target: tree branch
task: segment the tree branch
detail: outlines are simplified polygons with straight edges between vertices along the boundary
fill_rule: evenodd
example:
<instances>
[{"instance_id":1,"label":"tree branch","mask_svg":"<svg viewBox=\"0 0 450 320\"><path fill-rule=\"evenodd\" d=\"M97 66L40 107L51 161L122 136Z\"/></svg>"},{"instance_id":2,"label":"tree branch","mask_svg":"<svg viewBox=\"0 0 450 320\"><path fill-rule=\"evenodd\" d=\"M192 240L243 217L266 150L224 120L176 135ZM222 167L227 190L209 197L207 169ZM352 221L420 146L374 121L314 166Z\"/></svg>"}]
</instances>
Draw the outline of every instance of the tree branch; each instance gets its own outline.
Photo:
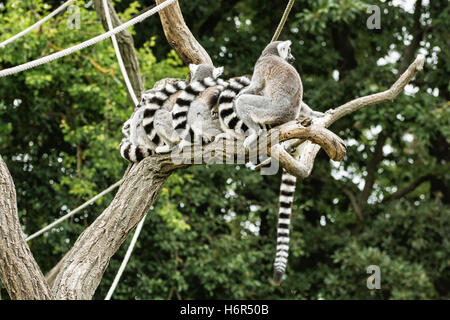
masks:
<instances>
[{"instance_id":1,"label":"tree branch","mask_svg":"<svg viewBox=\"0 0 450 320\"><path fill-rule=\"evenodd\" d=\"M411 64L407 69L399 78L388 90L378 93L355 99L336 108L332 113L325 116L325 119L319 118L319 122L324 122L324 126L327 127L344 116L367 106L385 102L391 101L398 95L417 73L423 69L424 59L424 55L418 55L416 59Z\"/></svg>"},{"instance_id":2,"label":"tree branch","mask_svg":"<svg viewBox=\"0 0 450 320\"><path fill-rule=\"evenodd\" d=\"M367 166L367 178L366 176L364 187L362 191L359 195L357 200L362 207L366 204L369 197L372 192L375 179L375 175L379 164L383 158L383 148L387 139L388 135L381 131L377 138L374 151L370 160Z\"/></svg>"},{"instance_id":3,"label":"tree branch","mask_svg":"<svg viewBox=\"0 0 450 320\"><path fill-rule=\"evenodd\" d=\"M235 163L236 159L241 158L243 162L247 162L251 157L251 152L246 151L242 145L242 140L220 139L204 146L193 146L185 148L179 152L175 151L170 154L156 155L145 159L132 167L111 204L79 237L72 248L50 274L49 278L54 278L52 290L56 299L90 299L94 293L111 258L130 233L147 212L150 207L156 200L163 185L174 170L187 167L193 164L220 163ZM268 143L260 144L258 148L265 148L267 153L274 144L273 137L280 137L275 143L294 138L303 138L310 139L322 146L327 153L336 159L342 157L346 147L342 147L340 138L327 129L313 126L307 127L302 126L298 121L292 121L269 131L263 140ZM336 144L340 150L335 150Z\"/></svg>"},{"instance_id":4,"label":"tree branch","mask_svg":"<svg viewBox=\"0 0 450 320\"><path fill-rule=\"evenodd\" d=\"M129 78L135 94L139 98L144 88L140 72L138 59L135 51L133 38L131 34L128 30L125 30L117 34L116 37L120 52ZM105 30L109 31L102 0L95 0L95 8L98 15ZM111 0L107 0L113 26L115 27L122 24L114 8ZM129 96L130 101L132 101L131 97Z\"/></svg>"},{"instance_id":5,"label":"tree branch","mask_svg":"<svg viewBox=\"0 0 450 320\"><path fill-rule=\"evenodd\" d=\"M23 236L18 217L15 187L11 176L2 158L0 156L0 277L11 299L40 300L47 300L52 298L49 288L40 269L35 260Z\"/></svg>"},{"instance_id":6,"label":"tree branch","mask_svg":"<svg viewBox=\"0 0 450 320\"><path fill-rule=\"evenodd\" d=\"M403 189L399 190L396 192L386 197L382 200L382 204L388 202L392 200L396 200L401 198L412 192L423 183L433 178L435 176L432 174L427 174L415 180L408 186Z\"/></svg>"},{"instance_id":7,"label":"tree branch","mask_svg":"<svg viewBox=\"0 0 450 320\"><path fill-rule=\"evenodd\" d=\"M132 167L110 205L79 237L69 252L64 256L61 267L55 278L52 289L56 299L90 299L94 293L102 278L104 272L111 258L130 233L144 216L156 199L160 191L170 174L164 171L157 159L150 157Z\"/></svg>"},{"instance_id":8,"label":"tree branch","mask_svg":"<svg viewBox=\"0 0 450 320\"><path fill-rule=\"evenodd\" d=\"M204 63L213 64L209 55L203 47L197 41L185 23L178 1L175 2L175 3L160 11L159 14L166 38L170 45L175 50L186 65L191 63L198 64ZM166 0L154 0L158 5Z\"/></svg>"}]
</instances>

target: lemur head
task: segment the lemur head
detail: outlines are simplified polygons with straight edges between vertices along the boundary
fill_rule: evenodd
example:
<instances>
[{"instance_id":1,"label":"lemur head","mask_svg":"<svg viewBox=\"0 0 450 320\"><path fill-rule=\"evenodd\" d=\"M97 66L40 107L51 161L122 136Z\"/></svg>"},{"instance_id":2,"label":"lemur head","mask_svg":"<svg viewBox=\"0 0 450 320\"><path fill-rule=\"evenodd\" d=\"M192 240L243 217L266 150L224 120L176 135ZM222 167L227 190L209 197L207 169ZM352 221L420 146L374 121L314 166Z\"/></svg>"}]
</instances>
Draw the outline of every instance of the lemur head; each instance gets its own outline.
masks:
<instances>
[{"instance_id":1,"label":"lemur head","mask_svg":"<svg viewBox=\"0 0 450 320\"><path fill-rule=\"evenodd\" d=\"M197 81L210 77L214 79L217 79L223 72L224 68L222 67L215 68L213 65L207 64L201 64L197 65L193 64L189 64L189 68L191 72L191 81Z\"/></svg>"},{"instance_id":2,"label":"lemur head","mask_svg":"<svg viewBox=\"0 0 450 320\"><path fill-rule=\"evenodd\" d=\"M295 59L291 53L291 49L290 47L292 43L290 40L286 40L288 41L276 41L269 44L263 51L261 55L261 57L263 57L269 55L275 55L280 57L289 63L294 63Z\"/></svg>"}]
</instances>

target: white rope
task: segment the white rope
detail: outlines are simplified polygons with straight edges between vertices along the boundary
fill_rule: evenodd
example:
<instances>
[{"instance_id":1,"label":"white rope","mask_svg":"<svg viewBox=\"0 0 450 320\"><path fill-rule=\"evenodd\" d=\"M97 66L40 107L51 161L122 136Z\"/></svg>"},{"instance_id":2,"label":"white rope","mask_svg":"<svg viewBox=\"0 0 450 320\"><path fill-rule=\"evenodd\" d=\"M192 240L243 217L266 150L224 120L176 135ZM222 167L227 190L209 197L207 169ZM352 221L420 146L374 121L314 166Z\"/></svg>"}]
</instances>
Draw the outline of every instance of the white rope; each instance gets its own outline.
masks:
<instances>
[{"instance_id":1,"label":"white rope","mask_svg":"<svg viewBox=\"0 0 450 320\"><path fill-rule=\"evenodd\" d=\"M72 216L100 198L106 194L110 192L120 185L122 183L123 179L120 180L103 191L80 206L75 209L71 211L67 214L48 225L42 229L31 235L24 240L29 241L33 239L47 231L56 225L62 222Z\"/></svg>"},{"instance_id":2,"label":"white rope","mask_svg":"<svg viewBox=\"0 0 450 320\"><path fill-rule=\"evenodd\" d=\"M112 295L113 294L118 283L128 262L135 245L142 228L146 217L146 215L145 215L140 222L137 227L130 244L128 248L125 256L113 282L105 298L105 300L110 300Z\"/></svg>"},{"instance_id":3,"label":"white rope","mask_svg":"<svg viewBox=\"0 0 450 320\"><path fill-rule=\"evenodd\" d=\"M122 74L130 95L135 105L138 105L139 102L136 96L126 71L121 55L117 41L115 35L112 35L111 38L115 51L120 68ZM114 29L109 11L108 4L107 0L103 0L103 5L107 23L110 31Z\"/></svg>"},{"instance_id":4,"label":"white rope","mask_svg":"<svg viewBox=\"0 0 450 320\"><path fill-rule=\"evenodd\" d=\"M60 12L73 2L76 0L70 0L68 1L67 1L47 16L21 32L10 38L0 43L0 48L4 48L5 46L23 36L29 32L37 28L47 21L48 20Z\"/></svg>"},{"instance_id":5,"label":"white rope","mask_svg":"<svg viewBox=\"0 0 450 320\"><path fill-rule=\"evenodd\" d=\"M21 65L6 69L0 71L0 77L4 77L10 75L30 69L68 55L97 43L106 39L142 21L156 13L176 1L177 0L167 0L159 5L158 5L144 13L117 27L103 34L86 41L74 46L30 62L25 63Z\"/></svg>"}]
</instances>

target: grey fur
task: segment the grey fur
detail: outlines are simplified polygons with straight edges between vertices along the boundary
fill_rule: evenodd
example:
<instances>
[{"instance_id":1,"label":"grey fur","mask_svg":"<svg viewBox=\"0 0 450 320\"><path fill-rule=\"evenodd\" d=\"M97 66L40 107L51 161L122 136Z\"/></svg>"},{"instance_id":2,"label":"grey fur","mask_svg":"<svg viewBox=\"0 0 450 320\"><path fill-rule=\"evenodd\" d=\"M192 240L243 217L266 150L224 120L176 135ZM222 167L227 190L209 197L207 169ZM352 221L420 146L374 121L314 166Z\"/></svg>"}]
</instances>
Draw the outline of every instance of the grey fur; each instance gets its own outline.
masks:
<instances>
[{"instance_id":1,"label":"grey fur","mask_svg":"<svg viewBox=\"0 0 450 320\"><path fill-rule=\"evenodd\" d=\"M299 75L295 68L289 63L293 58L290 52L290 46L291 42L289 41L277 41L270 44L264 49L254 68L254 71L250 85L245 89L241 91L235 101L235 106L236 112L239 117L249 128L250 134L244 141L244 146L249 147L257 138L262 126L269 125L278 125L294 119L298 117L300 110L303 91L302 83Z\"/></svg>"}]
</instances>

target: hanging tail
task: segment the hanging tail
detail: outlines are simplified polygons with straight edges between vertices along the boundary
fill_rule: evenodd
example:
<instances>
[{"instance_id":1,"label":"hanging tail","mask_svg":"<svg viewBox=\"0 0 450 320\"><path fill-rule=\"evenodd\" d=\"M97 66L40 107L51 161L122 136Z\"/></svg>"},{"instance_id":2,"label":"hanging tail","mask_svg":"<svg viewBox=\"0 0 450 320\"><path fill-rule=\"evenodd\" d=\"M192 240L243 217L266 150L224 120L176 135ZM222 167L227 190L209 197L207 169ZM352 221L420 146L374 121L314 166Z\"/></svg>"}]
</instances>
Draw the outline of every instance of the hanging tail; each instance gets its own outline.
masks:
<instances>
[{"instance_id":1,"label":"hanging tail","mask_svg":"<svg viewBox=\"0 0 450 320\"><path fill-rule=\"evenodd\" d=\"M288 259L289 245L289 231L292 208L296 184L296 177L289 174L283 169L282 179L280 185L279 212L277 234L277 239L276 256L274 264L274 282L278 285L280 285L283 276L285 272Z\"/></svg>"}]
</instances>

